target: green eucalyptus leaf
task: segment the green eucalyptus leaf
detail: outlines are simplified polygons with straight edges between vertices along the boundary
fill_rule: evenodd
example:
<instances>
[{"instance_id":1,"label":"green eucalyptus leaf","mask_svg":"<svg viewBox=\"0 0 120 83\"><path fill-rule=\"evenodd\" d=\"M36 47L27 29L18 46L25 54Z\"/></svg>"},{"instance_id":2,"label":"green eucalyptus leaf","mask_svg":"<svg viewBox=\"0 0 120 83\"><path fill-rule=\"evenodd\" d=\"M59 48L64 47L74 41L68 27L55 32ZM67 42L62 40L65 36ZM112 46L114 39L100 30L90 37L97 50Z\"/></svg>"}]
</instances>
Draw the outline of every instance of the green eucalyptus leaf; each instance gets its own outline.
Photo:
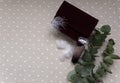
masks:
<instances>
[{"instance_id":1,"label":"green eucalyptus leaf","mask_svg":"<svg viewBox=\"0 0 120 83\"><path fill-rule=\"evenodd\" d=\"M78 83L84 83L83 79L82 79L77 82Z\"/></svg>"},{"instance_id":2,"label":"green eucalyptus leaf","mask_svg":"<svg viewBox=\"0 0 120 83\"><path fill-rule=\"evenodd\" d=\"M102 34L100 35L96 35L96 40L97 40L102 43L105 41L106 35Z\"/></svg>"},{"instance_id":3,"label":"green eucalyptus leaf","mask_svg":"<svg viewBox=\"0 0 120 83\"><path fill-rule=\"evenodd\" d=\"M88 64L90 65L85 65L83 69L82 69L80 74L81 74L82 77L85 77L92 76L93 72L93 70L95 66L94 64Z\"/></svg>"},{"instance_id":4,"label":"green eucalyptus leaf","mask_svg":"<svg viewBox=\"0 0 120 83\"><path fill-rule=\"evenodd\" d=\"M95 67L95 66L94 62L86 62L84 65L84 66L90 68L88 67L93 68Z\"/></svg>"},{"instance_id":5,"label":"green eucalyptus leaf","mask_svg":"<svg viewBox=\"0 0 120 83\"><path fill-rule=\"evenodd\" d=\"M109 70L109 66L107 66L104 62L102 63L101 64L101 65L107 72L112 73L110 69Z\"/></svg>"},{"instance_id":6,"label":"green eucalyptus leaf","mask_svg":"<svg viewBox=\"0 0 120 83\"><path fill-rule=\"evenodd\" d=\"M113 63L113 61L111 57L109 56L107 56L103 58L104 62L108 65L112 65Z\"/></svg>"},{"instance_id":7,"label":"green eucalyptus leaf","mask_svg":"<svg viewBox=\"0 0 120 83\"><path fill-rule=\"evenodd\" d=\"M112 45L115 45L115 43L113 39L109 39L109 43Z\"/></svg>"},{"instance_id":8,"label":"green eucalyptus leaf","mask_svg":"<svg viewBox=\"0 0 120 83\"><path fill-rule=\"evenodd\" d=\"M86 77L90 75L90 71L85 67L81 69L80 73L81 77Z\"/></svg>"},{"instance_id":9,"label":"green eucalyptus leaf","mask_svg":"<svg viewBox=\"0 0 120 83\"><path fill-rule=\"evenodd\" d=\"M94 45L95 46L101 46L105 40L106 39L106 35L104 34L98 34L94 36L93 46Z\"/></svg>"},{"instance_id":10,"label":"green eucalyptus leaf","mask_svg":"<svg viewBox=\"0 0 120 83\"><path fill-rule=\"evenodd\" d=\"M95 66L96 65L92 62L87 64L86 63L85 67L91 76L93 74L93 70Z\"/></svg>"},{"instance_id":11,"label":"green eucalyptus leaf","mask_svg":"<svg viewBox=\"0 0 120 83\"><path fill-rule=\"evenodd\" d=\"M81 69L82 71L82 68L84 67L79 64L78 63L75 67L75 69L76 73L80 73Z\"/></svg>"},{"instance_id":12,"label":"green eucalyptus leaf","mask_svg":"<svg viewBox=\"0 0 120 83\"><path fill-rule=\"evenodd\" d=\"M111 58L114 59L120 59L120 56L113 54L111 54Z\"/></svg>"},{"instance_id":13,"label":"green eucalyptus leaf","mask_svg":"<svg viewBox=\"0 0 120 83\"><path fill-rule=\"evenodd\" d=\"M94 77L97 81L101 81L102 80L100 75L96 73L95 72Z\"/></svg>"},{"instance_id":14,"label":"green eucalyptus leaf","mask_svg":"<svg viewBox=\"0 0 120 83\"><path fill-rule=\"evenodd\" d=\"M82 57L83 60L89 62L93 61L93 60L89 52L87 51L89 50L85 50L85 51Z\"/></svg>"},{"instance_id":15,"label":"green eucalyptus leaf","mask_svg":"<svg viewBox=\"0 0 120 83\"><path fill-rule=\"evenodd\" d=\"M74 83L80 83L81 79L77 74L75 74L71 76L71 82ZM82 81L81 83L83 83Z\"/></svg>"},{"instance_id":16,"label":"green eucalyptus leaf","mask_svg":"<svg viewBox=\"0 0 120 83\"><path fill-rule=\"evenodd\" d=\"M104 25L99 29L103 32L105 33L103 34L109 34L111 30L111 27L108 25Z\"/></svg>"},{"instance_id":17,"label":"green eucalyptus leaf","mask_svg":"<svg viewBox=\"0 0 120 83\"><path fill-rule=\"evenodd\" d=\"M95 54L99 51L96 50L99 48L95 47L89 47L89 50L91 54Z\"/></svg>"},{"instance_id":18,"label":"green eucalyptus leaf","mask_svg":"<svg viewBox=\"0 0 120 83\"><path fill-rule=\"evenodd\" d=\"M114 50L113 45L109 44L108 44L106 49L107 53L111 53L110 54L114 52Z\"/></svg>"},{"instance_id":19,"label":"green eucalyptus leaf","mask_svg":"<svg viewBox=\"0 0 120 83\"><path fill-rule=\"evenodd\" d=\"M88 78L89 82L91 83L95 83L95 78L91 76L89 77Z\"/></svg>"},{"instance_id":20,"label":"green eucalyptus leaf","mask_svg":"<svg viewBox=\"0 0 120 83\"><path fill-rule=\"evenodd\" d=\"M80 65L84 66L88 67L86 66L91 67L92 65L92 67L96 66L94 64L94 62L90 61L92 62L86 62L81 59L78 60L80 61L78 61Z\"/></svg>"},{"instance_id":21,"label":"green eucalyptus leaf","mask_svg":"<svg viewBox=\"0 0 120 83\"><path fill-rule=\"evenodd\" d=\"M83 78L83 83L89 83L88 79L87 78Z\"/></svg>"},{"instance_id":22,"label":"green eucalyptus leaf","mask_svg":"<svg viewBox=\"0 0 120 83\"><path fill-rule=\"evenodd\" d=\"M106 52L108 51L104 50L105 51L101 54L105 57L110 55L110 54Z\"/></svg>"},{"instance_id":23,"label":"green eucalyptus leaf","mask_svg":"<svg viewBox=\"0 0 120 83\"><path fill-rule=\"evenodd\" d=\"M76 74L75 70L73 70L69 72L67 76L67 80L70 81L71 81L71 76L75 75Z\"/></svg>"},{"instance_id":24,"label":"green eucalyptus leaf","mask_svg":"<svg viewBox=\"0 0 120 83\"><path fill-rule=\"evenodd\" d=\"M75 67L75 71L82 77L85 77L90 76L93 72L93 68L95 67L94 63L90 63L92 62L88 63L90 62L87 63L87 61L84 65L85 66L78 65L78 63Z\"/></svg>"},{"instance_id":25,"label":"green eucalyptus leaf","mask_svg":"<svg viewBox=\"0 0 120 83\"><path fill-rule=\"evenodd\" d=\"M83 64L87 63L80 58L78 61L78 63L81 65L85 65Z\"/></svg>"},{"instance_id":26,"label":"green eucalyptus leaf","mask_svg":"<svg viewBox=\"0 0 120 83\"><path fill-rule=\"evenodd\" d=\"M104 77L102 76L106 74L106 73L104 68L100 67L99 67L96 72L98 74L99 74L100 77Z\"/></svg>"},{"instance_id":27,"label":"green eucalyptus leaf","mask_svg":"<svg viewBox=\"0 0 120 83\"><path fill-rule=\"evenodd\" d=\"M96 39L101 37L97 37L97 35L95 41L93 43L94 46L101 46L102 45L102 41L101 43L102 40L100 40Z\"/></svg>"}]
</instances>

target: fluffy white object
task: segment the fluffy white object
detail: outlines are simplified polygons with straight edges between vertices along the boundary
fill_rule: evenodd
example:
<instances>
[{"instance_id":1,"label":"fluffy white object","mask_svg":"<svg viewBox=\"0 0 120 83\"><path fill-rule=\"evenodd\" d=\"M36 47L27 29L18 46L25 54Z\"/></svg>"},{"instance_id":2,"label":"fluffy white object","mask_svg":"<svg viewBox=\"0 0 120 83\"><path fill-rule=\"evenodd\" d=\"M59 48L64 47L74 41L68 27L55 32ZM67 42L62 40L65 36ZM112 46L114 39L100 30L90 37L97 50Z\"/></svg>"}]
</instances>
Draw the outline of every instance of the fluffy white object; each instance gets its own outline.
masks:
<instances>
[{"instance_id":1,"label":"fluffy white object","mask_svg":"<svg viewBox=\"0 0 120 83\"><path fill-rule=\"evenodd\" d=\"M73 51L74 51L72 46L68 46L64 51L63 49L63 53L62 53L64 57L68 59L72 57L73 53Z\"/></svg>"},{"instance_id":2,"label":"fluffy white object","mask_svg":"<svg viewBox=\"0 0 120 83\"><path fill-rule=\"evenodd\" d=\"M53 28L57 29L61 28L59 27L65 28L66 24L65 19L64 19L61 17L55 17L51 23L53 27Z\"/></svg>"},{"instance_id":3,"label":"fluffy white object","mask_svg":"<svg viewBox=\"0 0 120 83\"><path fill-rule=\"evenodd\" d=\"M61 39L62 40L56 40L56 44L58 49L63 49L68 48L70 44L66 41Z\"/></svg>"},{"instance_id":4,"label":"fluffy white object","mask_svg":"<svg viewBox=\"0 0 120 83\"><path fill-rule=\"evenodd\" d=\"M60 57L61 62L62 61L65 61L65 59L68 59L72 57L73 53L74 50L72 45L68 42L64 40L60 39L62 40L58 40L56 41L57 47L57 48L62 49L62 53Z\"/></svg>"}]
</instances>

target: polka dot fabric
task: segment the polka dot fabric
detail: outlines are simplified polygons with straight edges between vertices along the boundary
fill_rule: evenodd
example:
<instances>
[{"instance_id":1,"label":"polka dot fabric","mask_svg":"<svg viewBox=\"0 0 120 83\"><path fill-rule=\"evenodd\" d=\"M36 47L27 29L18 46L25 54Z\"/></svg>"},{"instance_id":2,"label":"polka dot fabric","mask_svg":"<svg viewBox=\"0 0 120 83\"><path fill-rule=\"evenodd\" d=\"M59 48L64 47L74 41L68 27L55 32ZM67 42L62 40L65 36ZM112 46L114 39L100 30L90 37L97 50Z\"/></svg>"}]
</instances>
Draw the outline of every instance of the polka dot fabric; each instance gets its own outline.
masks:
<instances>
[{"instance_id":1,"label":"polka dot fabric","mask_svg":"<svg viewBox=\"0 0 120 83\"><path fill-rule=\"evenodd\" d=\"M56 12L63 1L64 0L0 0L0 83L68 83L66 79L67 73L74 68L70 63L70 60L66 60L65 62L61 62L59 59L60 54L61 56L61 51L56 48L56 46L55 42L57 38L52 34L51 30L52 26L51 25L51 21L53 18ZM104 24L110 24L112 28L112 33L111 37L115 38L116 44L115 48L117 54L120 54L119 48L120 44L119 42L120 32L120 0L66 0L68 1L79 8L92 15L99 19L99 24L96 26L98 27ZM119 61L115 61L115 63L112 67L113 74L112 75L108 75L104 80L105 83L119 83L120 79L120 73L119 71L120 65Z\"/></svg>"}]
</instances>

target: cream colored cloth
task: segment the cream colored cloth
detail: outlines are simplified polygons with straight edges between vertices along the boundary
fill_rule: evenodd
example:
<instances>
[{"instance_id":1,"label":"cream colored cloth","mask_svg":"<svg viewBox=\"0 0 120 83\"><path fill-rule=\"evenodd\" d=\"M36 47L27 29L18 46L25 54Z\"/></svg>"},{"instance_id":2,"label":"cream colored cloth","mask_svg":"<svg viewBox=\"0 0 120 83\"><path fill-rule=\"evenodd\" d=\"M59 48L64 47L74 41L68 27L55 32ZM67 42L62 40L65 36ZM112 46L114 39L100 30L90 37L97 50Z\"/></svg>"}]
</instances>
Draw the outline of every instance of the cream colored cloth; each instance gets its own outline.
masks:
<instances>
[{"instance_id":1,"label":"cream colored cloth","mask_svg":"<svg viewBox=\"0 0 120 83\"><path fill-rule=\"evenodd\" d=\"M62 37L61 35L55 36L52 32L51 27L52 29L51 22L52 20L59 7L63 1L64 0L0 0L0 83L68 83L66 79L67 73L75 67L70 63L70 59L63 62L59 61L60 57L62 51L57 49L56 46L56 40ZM83 10L93 16L99 19L99 23L98 23L97 27L99 27L104 24L109 24L112 28L112 32L110 37L114 38L116 43L115 47L116 49L116 54L120 54L120 50L119 52L120 46L120 0L66 0L69 2L79 8ZM111 67L113 73L111 76L110 74L104 79L104 83L119 83L120 81L120 61L115 61L115 65Z\"/></svg>"}]
</instances>

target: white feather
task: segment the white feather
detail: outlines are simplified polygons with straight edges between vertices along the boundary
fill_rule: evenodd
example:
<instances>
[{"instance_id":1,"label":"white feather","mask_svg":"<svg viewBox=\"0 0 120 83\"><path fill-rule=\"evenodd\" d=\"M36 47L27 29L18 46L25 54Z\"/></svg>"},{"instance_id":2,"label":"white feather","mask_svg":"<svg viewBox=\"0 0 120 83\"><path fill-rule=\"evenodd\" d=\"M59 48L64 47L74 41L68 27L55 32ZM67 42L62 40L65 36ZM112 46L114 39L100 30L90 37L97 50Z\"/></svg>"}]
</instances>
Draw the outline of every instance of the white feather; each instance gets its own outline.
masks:
<instances>
[{"instance_id":1,"label":"white feather","mask_svg":"<svg viewBox=\"0 0 120 83\"><path fill-rule=\"evenodd\" d=\"M57 29L61 28L59 27L65 28L66 24L65 19L64 19L61 17L55 17L51 23L52 23L53 28Z\"/></svg>"},{"instance_id":2,"label":"white feather","mask_svg":"<svg viewBox=\"0 0 120 83\"><path fill-rule=\"evenodd\" d=\"M56 40L56 44L58 49L64 49L68 47L69 45L70 44L66 41L61 39L62 40Z\"/></svg>"},{"instance_id":3,"label":"white feather","mask_svg":"<svg viewBox=\"0 0 120 83\"><path fill-rule=\"evenodd\" d=\"M72 45L68 42L64 40L60 39L62 40L57 40L56 43L57 44L57 48L62 49L62 54L60 55L60 59L61 61L65 61L65 59L68 59L72 57L73 53L74 50Z\"/></svg>"},{"instance_id":4,"label":"white feather","mask_svg":"<svg viewBox=\"0 0 120 83\"><path fill-rule=\"evenodd\" d=\"M73 50L74 51L72 46L68 46L64 51L63 49L63 56L67 59L71 58L73 54Z\"/></svg>"}]
</instances>

